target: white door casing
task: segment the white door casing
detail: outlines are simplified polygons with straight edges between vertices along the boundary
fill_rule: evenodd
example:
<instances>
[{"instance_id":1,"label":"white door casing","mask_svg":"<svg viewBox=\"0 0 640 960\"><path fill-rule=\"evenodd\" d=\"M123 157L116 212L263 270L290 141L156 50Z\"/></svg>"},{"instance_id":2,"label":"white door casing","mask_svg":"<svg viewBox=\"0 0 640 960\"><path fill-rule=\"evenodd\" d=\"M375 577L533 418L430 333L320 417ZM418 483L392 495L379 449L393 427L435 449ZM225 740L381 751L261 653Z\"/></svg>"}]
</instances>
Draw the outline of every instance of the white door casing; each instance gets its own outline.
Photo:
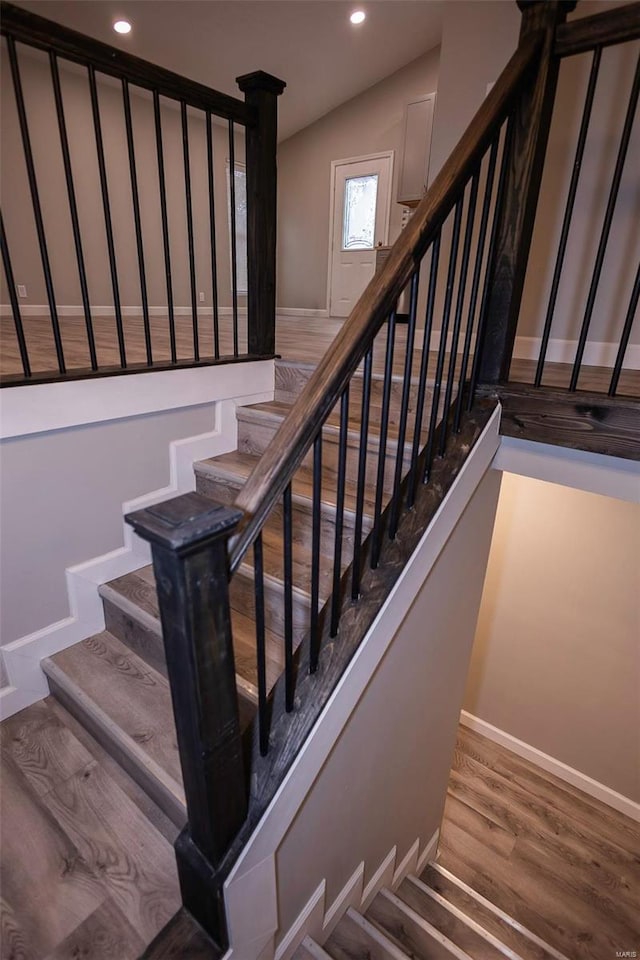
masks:
<instances>
[{"instance_id":1,"label":"white door casing","mask_svg":"<svg viewBox=\"0 0 640 960\"><path fill-rule=\"evenodd\" d=\"M393 168L393 150L376 154L332 162L328 281L328 303L330 316L347 317L375 272L375 247L379 244L387 245L388 239ZM350 231L352 205L345 218L345 200L359 189L368 192L370 210L375 202L375 213L372 223L366 224L363 231Z\"/></svg>"}]
</instances>

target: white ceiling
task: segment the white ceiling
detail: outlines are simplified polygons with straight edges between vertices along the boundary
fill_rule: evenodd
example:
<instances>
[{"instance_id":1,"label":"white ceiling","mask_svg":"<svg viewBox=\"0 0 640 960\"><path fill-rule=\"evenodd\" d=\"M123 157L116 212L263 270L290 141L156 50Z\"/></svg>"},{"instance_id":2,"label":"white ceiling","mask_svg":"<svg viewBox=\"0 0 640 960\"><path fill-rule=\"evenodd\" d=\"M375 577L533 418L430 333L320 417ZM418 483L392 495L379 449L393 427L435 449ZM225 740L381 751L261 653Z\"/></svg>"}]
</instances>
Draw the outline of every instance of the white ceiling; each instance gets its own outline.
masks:
<instances>
[{"instance_id":1,"label":"white ceiling","mask_svg":"<svg viewBox=\"0 0 640 960\"><path fill-rule=\"evenodd\" d=\"M281 141L438 44L441 38L443 0L371 0L347 2L340 0L22 0L21 6L229 94L239 96L234 77L260 69L286 80L287 88L279 103L279 137ZM132 33L124 37L114 33L111 23L121 15L133 23ZM353 9L366 9L368 19L357 28L348 21Z\"/></svg>"}]
</instances>

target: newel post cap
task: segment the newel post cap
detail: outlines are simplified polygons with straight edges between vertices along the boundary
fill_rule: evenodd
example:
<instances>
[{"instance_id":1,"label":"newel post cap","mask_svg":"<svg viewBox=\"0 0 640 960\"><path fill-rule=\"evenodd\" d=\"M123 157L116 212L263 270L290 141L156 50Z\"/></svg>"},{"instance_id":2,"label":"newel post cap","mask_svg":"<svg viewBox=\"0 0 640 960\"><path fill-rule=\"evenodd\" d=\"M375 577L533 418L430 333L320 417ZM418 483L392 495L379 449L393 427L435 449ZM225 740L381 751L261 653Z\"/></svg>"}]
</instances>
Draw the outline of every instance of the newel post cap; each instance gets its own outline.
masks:
<instances>
[{"instance_id":1,"label":"newel post cap","mask_svg":"<svg viewBox=\"0 0 640 960\"><path fill-rule=\"evenodd\" d=\"M243 93L251 91L263 91L271 93L277 96L281 95L286 87L286 83L278 78L263 71L256 71L236 78L236 82Z\"/></svg>"},{"instance_id":2,"label":"newel post cap","mask_svg":"<svg viewBox=\"0 0 640 960\"><path fill-rule=\"evenodd\" d=\"M125 520L141 538L177 553L188 553L215 540L228 537L242 518L243 514L240 510L219 504L196 493L187 493L126 515Z\"/></svg>"}]
</instances>

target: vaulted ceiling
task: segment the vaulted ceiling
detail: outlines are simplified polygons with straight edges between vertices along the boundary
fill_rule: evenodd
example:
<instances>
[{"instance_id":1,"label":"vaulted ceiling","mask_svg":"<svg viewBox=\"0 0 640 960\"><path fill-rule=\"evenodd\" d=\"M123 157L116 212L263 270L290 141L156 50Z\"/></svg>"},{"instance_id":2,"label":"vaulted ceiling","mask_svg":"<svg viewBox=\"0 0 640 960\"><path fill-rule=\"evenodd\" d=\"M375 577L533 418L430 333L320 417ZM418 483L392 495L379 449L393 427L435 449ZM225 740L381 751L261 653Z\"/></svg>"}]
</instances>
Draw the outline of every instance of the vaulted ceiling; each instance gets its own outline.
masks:
<instances>
[{"instance_id":1,"label":"vaulted ceiling","mask_svg":"<svg viewBox=\"0 0 640 960\"><path fill-rule=\"evenodd\" d=\"M259 69L272 73L286 81L287 88L279 104L279 139L285 139L348 99L369 87L441 42L443 0L368 0L362 3L339 0L22 0L21 6L229 94L238 95L234 77ZM127 17L134 27L128 36L118 36L111 27L118 17ZM364 23L353 27L348 18L354 9L364 9L368 15Z\"/></svg>"}]
</instances>

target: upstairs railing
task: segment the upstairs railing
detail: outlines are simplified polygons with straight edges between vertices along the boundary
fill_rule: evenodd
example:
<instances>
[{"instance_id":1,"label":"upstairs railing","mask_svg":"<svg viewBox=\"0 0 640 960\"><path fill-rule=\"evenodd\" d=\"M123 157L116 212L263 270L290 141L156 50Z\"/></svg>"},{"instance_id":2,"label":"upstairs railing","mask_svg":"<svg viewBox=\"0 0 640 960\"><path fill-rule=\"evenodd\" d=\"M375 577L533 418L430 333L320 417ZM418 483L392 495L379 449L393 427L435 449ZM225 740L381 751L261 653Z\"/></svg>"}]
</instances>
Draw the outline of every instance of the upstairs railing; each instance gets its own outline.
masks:
<instances>
[{"instance_id":1,"label":"upstairs railing","mask_svg":"<svg viewBox=\"0 0 640 960\"><path fill-rule=\"evenodd\" d=\"M0 218L0 244L11 319L2 319L2 386L144 371L274 356L275 336L276 103L284 83L260 71L237 79L245 101L238 100L4 2L0 21L7 78L2 122L8 126L15 111L17 143L3 169L3 203L12 213ZM22 308L17 287L28 270L32 289L38 282L37 248L47 304ZM114 129L126 146L127 184L109 141ZM35 227L33 243L24 247L24 224L29 218L29 203ZM97 289L109 289L106 303L96 307ZM67 213L56 205L59 192L66 192ZM80 126L76 115L84 108L89 129ZM67 275L73 257L78 275L72 282ZM5 149L8 153L13 137L5 130ZM104 247L101 251L95 234L103 232ZM124 285L131 301L123 302ZM64 284L66 301L58 293Z\"/></svg>"},{"instance_id":2,"label":"upstairs railing","mask_svg":"<svg viewBox=\"0 0 640 960\"><path fill-rule=\"evenodd\" d=\"M640 385L640 214L638 164L640 160L638 101L640 90L640 4L634 3L557 27L549 66L552 72L541 107L545 132L550 129L554 150L545 156L547 133L535 141L536 156L526 150L531 139L524 123L518 123L506 193L509 199L501 215L481 359L479 379L485 392L497 392L503 404L502 431L515 436L639 459L638 432ZM523 203L519 184L529 164L532 170L531 204ZM579 123L574 135L570 131L567 96L575 97ZM543 202L536 202L541 181Z\"/></svg>"}]
</instances>

